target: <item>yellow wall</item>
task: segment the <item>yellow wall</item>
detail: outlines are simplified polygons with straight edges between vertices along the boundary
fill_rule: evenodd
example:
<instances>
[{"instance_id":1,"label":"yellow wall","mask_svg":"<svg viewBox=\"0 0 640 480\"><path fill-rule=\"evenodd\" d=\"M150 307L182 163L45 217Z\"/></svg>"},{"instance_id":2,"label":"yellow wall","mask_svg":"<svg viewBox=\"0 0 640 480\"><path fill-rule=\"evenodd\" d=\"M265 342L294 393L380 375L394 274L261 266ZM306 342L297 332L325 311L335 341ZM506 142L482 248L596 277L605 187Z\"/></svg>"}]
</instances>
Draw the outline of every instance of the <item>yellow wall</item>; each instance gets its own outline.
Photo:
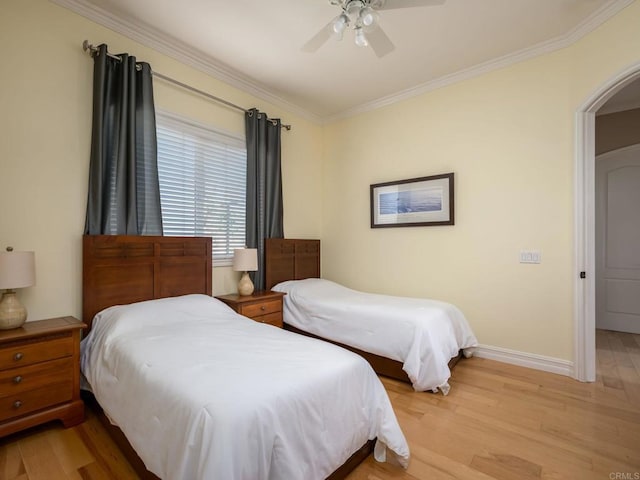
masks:
<instances>
[{"instance_id":1,"label":"yellow wall","mask_svg":"<svg viewBox=\"0 0 640 480\"><path fill-rule=\"evenodd\" d=\"M636 2L573 46L419 96L401 103L332 124L326 128L323 196L323 275L357 289L391 294L435 298L455 303L465 312L481 343L563 359L572 360L574 283L573 206L575 113L580 105L607 80L640 59L640 2ZM369 184L436 174L455 172L456 226L377 229L369 228ZM520 249L540 249L543 263L536 265L519 264Z\"/></svg>"},{"instance_id":2,"label":"yellow wall","mask_svg":"<svg viewBox=\"0 0 640 480\"><path fill-rule=\"evenodd\" d=\"M81 48L82 40L87 39L96 44L107 43L112 53L126 51L151 64L155 70L245 107L256 107L293 125L291 132L283 132L283 166L285 213L285 233L290 236L320 237L321 224L321 188L316 179L320 176L322 131L319 126L253 97L98 25L63 8L43 0L2 0L0 7L0 161L0 249L12 244L17 250L32 250L36 252L37 286L19 291L19 295L29 312L29 320L68 314L81 316L81 236L83 231L86 203L91 126L93 61ZM235 132L245 132L243 115L156 80L155 97L157 107ZM214 294L235 292L237 275L228 267L214 268Z\"/></svg>"}]
</instances>

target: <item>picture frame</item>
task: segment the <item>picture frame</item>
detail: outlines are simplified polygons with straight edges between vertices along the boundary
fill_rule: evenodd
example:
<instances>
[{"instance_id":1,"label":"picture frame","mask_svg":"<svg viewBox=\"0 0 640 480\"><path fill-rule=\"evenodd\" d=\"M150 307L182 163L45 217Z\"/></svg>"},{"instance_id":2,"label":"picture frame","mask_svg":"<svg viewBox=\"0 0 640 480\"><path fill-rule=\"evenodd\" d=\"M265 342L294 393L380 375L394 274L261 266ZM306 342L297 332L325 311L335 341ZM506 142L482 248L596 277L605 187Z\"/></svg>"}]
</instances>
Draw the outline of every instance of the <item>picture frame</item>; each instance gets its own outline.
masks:
<instances>
[{"instance_id":1,"label":"picture frame","mask_svg":"<svg viewBox=\"0 0 640 480\"><path fill-rule=\"evenodd\" d=\"M454 211L454 173L443 174L375 184L370 185L370 200L371 228L407 227L412 226L438 226L455 224Z\"/></svg>"}]
</instances>

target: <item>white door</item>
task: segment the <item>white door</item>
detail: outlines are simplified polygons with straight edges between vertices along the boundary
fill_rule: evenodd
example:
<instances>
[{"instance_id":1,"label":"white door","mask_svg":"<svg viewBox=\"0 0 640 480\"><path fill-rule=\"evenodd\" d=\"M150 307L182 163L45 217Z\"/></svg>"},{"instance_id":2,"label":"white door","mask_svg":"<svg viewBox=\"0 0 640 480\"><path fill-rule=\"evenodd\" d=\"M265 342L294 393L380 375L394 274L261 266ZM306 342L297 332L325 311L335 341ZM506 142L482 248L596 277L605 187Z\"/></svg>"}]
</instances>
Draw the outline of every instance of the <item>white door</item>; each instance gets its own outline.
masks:
<instances>
[{"instance_id":1,"label":"white door","mask_svg":"<svg viewBox=\"0 0 640 480\"><path fill-rule=\"evenodd\" d=\"M596 159L596 328L640 334L640 144L599 155Z\"/></svg>"}]
</instances>

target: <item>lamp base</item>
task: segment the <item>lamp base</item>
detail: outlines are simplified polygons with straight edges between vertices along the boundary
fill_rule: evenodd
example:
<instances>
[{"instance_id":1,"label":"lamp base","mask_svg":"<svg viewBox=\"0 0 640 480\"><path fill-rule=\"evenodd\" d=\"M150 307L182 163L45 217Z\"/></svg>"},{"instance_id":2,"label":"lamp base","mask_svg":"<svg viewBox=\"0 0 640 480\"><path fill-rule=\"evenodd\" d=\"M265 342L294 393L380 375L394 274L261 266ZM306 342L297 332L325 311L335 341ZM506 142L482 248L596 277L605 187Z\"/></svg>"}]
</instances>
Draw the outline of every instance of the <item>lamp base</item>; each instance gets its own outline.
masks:
<instances>
[{"instance_id":1,"label":"lamp base","mask_svg":"<svg viewBox=\"0 0 640 480\"><path fill-rule=\"evenodd\" d=\"M239 282L238 287L238 291L239 295L244 296L251 295L254 291L254 286L247 272L244 272Z\"/></svg>"},{"instance_id":2,"label":"lamp base","mask_svg":"<svg viewBox=\"0 0 640 480\"><path fill-rule=\"evenodd\" d=\"M7 330L21 327L25 323L27 316L27 312L26 310L17 299L15 291L7 290L3 295L0 304L0 330Z\"/></svg>"}]
</instances>

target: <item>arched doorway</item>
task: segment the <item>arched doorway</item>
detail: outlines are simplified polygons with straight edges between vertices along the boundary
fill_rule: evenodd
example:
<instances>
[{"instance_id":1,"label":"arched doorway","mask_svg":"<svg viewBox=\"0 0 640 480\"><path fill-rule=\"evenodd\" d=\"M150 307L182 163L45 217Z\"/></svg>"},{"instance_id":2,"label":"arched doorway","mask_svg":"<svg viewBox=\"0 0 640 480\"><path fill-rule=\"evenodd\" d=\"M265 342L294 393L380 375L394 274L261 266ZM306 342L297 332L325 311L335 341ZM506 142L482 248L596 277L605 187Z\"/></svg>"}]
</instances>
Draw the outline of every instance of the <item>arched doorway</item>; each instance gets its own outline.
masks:
<instances>
[{"instance_id":1,"label":"arched doorway","mask_svg":"<svg viewBox=\"0 0 640 480\"><path fill-rule=\"evenodd\" d=\"M576 113L575 188L574 213L575 222L574 235L575 255L574 324L574 378L581 381L595 381L596 375L595 330L595 276L596 272L595 253L595 115L605 102L626 86L640 77L640 62L630 67L613 78L600 88L583 103Z\"/></svg>"}]
</instances>

